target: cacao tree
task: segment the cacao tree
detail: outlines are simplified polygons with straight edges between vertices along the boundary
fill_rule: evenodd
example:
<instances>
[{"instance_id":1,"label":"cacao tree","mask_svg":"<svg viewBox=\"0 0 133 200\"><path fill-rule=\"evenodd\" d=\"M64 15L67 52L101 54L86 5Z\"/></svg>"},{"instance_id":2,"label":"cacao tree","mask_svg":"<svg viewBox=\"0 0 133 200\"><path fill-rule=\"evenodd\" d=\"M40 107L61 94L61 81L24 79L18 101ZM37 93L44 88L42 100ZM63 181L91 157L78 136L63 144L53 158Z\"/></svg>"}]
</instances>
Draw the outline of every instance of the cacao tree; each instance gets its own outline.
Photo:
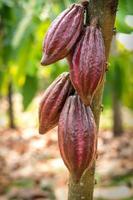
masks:
<instances>
[{"instance_id":1,"label":"cacao tree","mask_svg":"<svg viewBox=\"0 0 133 200\"><path fill-rule=\"evenodd\" d=\"M24 107L26 109L38 90L38 65L40 57L41 45L42 37L42 33L46 31L51 19L54 19L57 14L64 9L70 4L77 1L61 1L61 0L49 2L49 9L45 1L22 1L18 3L18 1L6 1L2 0L0 3L1 18L5 19L0 21L0 33L2 36L2 40L0 39L2 58L0 58L0 79L2 84L0 86L0 92L3 96L8 94L8 87L9 89L9 102L11 102L11 92L10 81L14 88L22 94ZM103 37L105 44L106 59L108 59L109 49L112 37L116 10L117 10L117 1L113 0L97 0L99 1L92 0L89 4L88 9L86 9L86 15L87 17L86 22L90 22L93 17L98 18L98 26L101 28ZM93 165L90 169L85 172L79 183L75 182L74 176L70 176L69 191L69 199L93 199L94 177L95 166ZM120 0L118 16L116 22L118 31L130 33L133 30L125 23L124 19L127 14L127 9L129 14L132 14L132 0ZM97 130L99 125L99 117L101 109L101 103L104 81L97 90L93 96L91 107L96 122ZM65 69L57 63L51 69L51 73L54 77ZM129 88L127 82L126 88L129 92L125 96L121 95L127 105L127 101L125 97L130 96L132 89L131 84ZM49 17L41 19L44 6L47 7L49 11L48 13ZM60 92L64 94L68 85L64 84L57 89L61 88ZM87 116L91 113L84 110L83 104L79 103L78 106L87 114L82 116ZM46 101L42 101L42 114L45 110ZM57 112L59 120L60 110L55 110L54 106L53 106L56 115ZM56 102L58 103L58 97L54 92ZM132 74L131 67L127 77ZM78 113L80 119L83 113ZM10 115L12 119L12 107L11 109ZM92 160L94 161L96 157L92 156ZM3 35L3 31L9 34ZM75 139L74 134L72 134L72 138ZM133 102L131 97L130 104ZM99 80L96 88L99 83L102 80ZM125 60L129 59L128 55ZM9 13L6 17L5 13ZM123 60L119 63L123 64ZM82 125L86 119L82 121ZM76 141L80 141L78 137ZM120 71L118 71L119 75L120 77ZM44 133L46 131L40 131ZM124 66L121 71L125 68ZM53 5L55 5L55 10ZM52 12L50 12L53 7ZM62 56L66 55L66 53ZM68 80L69 84L70 80Z\"/></svg>"},{"instance_id":2,"label":"cacao tree","mask_svg":"<svg viewBox=\"0 0 133 200\"><path fill-rule=\"evenodd\" d=\"M70 79L76 93L67 98L63 108L60 113L61 114L54 112L53 114L59 115L58 132L58 138L59 146L62 158L70 173L69 188L68 199L70 200L77 199L75 200L81 199L92 200L93 198L94 181L95 167L96 153L97 139L96 135L98 134L99 122L105 77L105 73L108 67L107 62L109 57L109 53L113 32L118 2L117 0L99 0L97 1L92 0L88 1L81 1L81 5L74 5L70 8L66 10L57 17L50 27L44 39L43 54L41 64L46 65L53 63L67 56L70 66ZM40 125L43 130L43 124L45 124L46 117L45 114L49 105L53 107L53 96L47 95L47 90L42 101L47 102L46 106L40 105L40 113L41 118ZM59 105L55 101L54 106L55 108L63 104L61 100L62 95L58 90L58 99ZM50 117L49 119L49 124L53 124ZM60 85L57 81L56 85L57 89ZM79 21L79 26L76 22L75 18ZM54 89L52 84L50 88ZM54 111L52 108L51 113ZM75 33L76 29L78 33ZM83 9L84 11L84 17L83 14Z\"/></svg>"},{"instance_id":3,"label":"cacao tree","mask_svg":"<svg viewBox=\"0 0 133 200\"><path fill-rule=\"evenodd\" d=\"M112 32L114 26L115 14L117 9L118 1L112 0L114 1L90 1L89 11L93 17L93 15L100 16L100 23L104 37L106 53L106 58L108 59L110 43L111 42L113 33ZM92 200L93 198L93 192L94 186L95 180L94 182L95 168L95 163L93 166L91 170L86 171L82 178L80 183L78 184L75 183L72 176L70 176L69 187L69 199L83 199ZM123 20L126 14L127 8L129 4L127 3L133 3L130 1L120 1L120 4L119 9L124 8L119 12L117 20L117 27L119 27L119 31L121 30L122 32L126 31L131 32L133 28L127 27L124 31L123 26L124 28ZM103 86L101 86L94 97L92 104L92 108L95 118L97 125L98 127L99 125L99 121L100 109L102 94L103 90ZM119 84L115 85L116 87L121 85L120 82ZM130 11L130 15L132 13L131 9ZM123 62L119 62L120 65ZM114 69L114 73L116 72ZM122 78L122 74L121 72L121 76ZM118 74L114 76L116 76L119 74L117 73ZM133 6L129 5L131 6L130 8Z\"/></svg>"},{"instance_id":4,"label":"cacao tree","mask_svg":"<svg viewBox=\"0 0 133 200\"><path fill-rule=\"evenodd\" d=\"M98 17L104 40L105 48L105 52L106 58L108 61L110 46L113 34L113 30L114 26L116 13L118 4L118 0L106 0L108 1L102 0L95 1L91 0L93 1L89 1L89 5L88 12L90 16L89 18L96 17ZM91 169L86 170L81 179L80 183L76 184L71 175L70 177L69 186L69 190L68 199L81 199L92 200L93 198L93 192L95 180L94 181L95 171L95 161L94 163L91 168ZM99 125L99 120L101 109L102 97L104 85L104 80L100 87L94 96L91 107L94 115L97 126L98 129Z\"/></svg>"}]
</instances>

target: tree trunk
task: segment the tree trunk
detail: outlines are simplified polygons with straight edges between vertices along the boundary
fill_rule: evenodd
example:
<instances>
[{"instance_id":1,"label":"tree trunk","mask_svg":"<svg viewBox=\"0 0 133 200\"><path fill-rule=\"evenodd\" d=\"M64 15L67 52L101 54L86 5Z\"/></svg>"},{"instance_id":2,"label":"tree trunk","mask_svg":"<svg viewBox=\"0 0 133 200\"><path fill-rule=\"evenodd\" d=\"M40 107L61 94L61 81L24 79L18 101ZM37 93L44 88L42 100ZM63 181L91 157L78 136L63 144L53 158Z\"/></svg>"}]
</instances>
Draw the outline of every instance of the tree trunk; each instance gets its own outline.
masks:
<instances>
[{"instance_id":1,"label":"tree trunk","mask_svg":"<svg viewBox=\"0 0 133 200\"><path fill-rule=\"evenodd\" d=\"M90 0L89 3L89 8L88 12L90 16L90 19L94 17L98 17L99 21L102 31L104 39L105 45L106 54L106 58L108 61L109 52L112 38L115 19L117 9L118 1L119 0ZM79 183L75 183L71 176L69 182L69 185L68 200L93 200L93 194L95 179L94 181L95 171L95 162L93 166L93 167L85 172L81 179ZM99 127L99 122L101 109L102 97L104 87L104 83L105 81L104 80L100 87L97 91L93 100L92 105L92 109L96 122L98 129Z\"/></svg>"},{"instance_id":2,"label":"tree trunk","mask_svg":"<svg viewBox=\"0 0 133 200\"><path fill-rule=\"evenodd\" d=\"M114 136L118 136L122 135L124 131L123 130L122 120L121 105L121 97L122 93L120 89L121 88L117 88L117 85L122 84L119 80L118 77L122 76L122 74L120 72L121 69L119 69L119 64L117 62L117 58L115 58L113 64L114 64L114 68L113 79L111 86L112 86L112 101L113 117L113 132ZM111 49L111 54L114 58L118 56L118 57L120 56L119 53L117 45L116 36L113 39Z\"/></svg>"},{"instance_id":3,"label":"tree trunk","mask_svg":"<svg viewBox=\"0 0 133 200\"><path fill-rule=\"evenodd\" d=\"M117 95L116 94L114 90L113 92L113 130L114 136L121 136L123 133L122 118L121 108L121 104L119 100Z\"/></svg>"},{"instance_id":4,"label":"tree trunk","mask_svg":"<svg viewBox=\"0 0 133 200\"><path fill-rule=\"evenodd\" d=\"M9 109L8 107L9 121L9 127L13 129L15 129L16 128L14 120L14 116L13 103L13 98L12 85L13 84L9 83L8 90L8 101Z\"/></svg>"}]
</instances>

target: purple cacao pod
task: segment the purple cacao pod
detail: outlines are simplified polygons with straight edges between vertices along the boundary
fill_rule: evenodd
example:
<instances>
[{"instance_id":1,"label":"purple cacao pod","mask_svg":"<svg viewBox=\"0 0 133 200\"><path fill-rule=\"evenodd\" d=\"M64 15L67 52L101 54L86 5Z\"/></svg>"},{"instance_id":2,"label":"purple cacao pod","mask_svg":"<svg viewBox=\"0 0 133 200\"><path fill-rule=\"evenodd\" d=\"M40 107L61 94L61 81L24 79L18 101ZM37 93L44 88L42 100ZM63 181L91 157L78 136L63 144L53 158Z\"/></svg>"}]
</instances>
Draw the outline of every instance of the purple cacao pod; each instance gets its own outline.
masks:
<instances>
[{"instance_id":1,"label":"purple cacao pod","mask_svg":"<svg viewBox=\"0 0 133 200\"><path fill-rule=\"evenodd\" d=\"M48 65L66 57L75 43L80 34L83 27L84 13L84 8L82 5L76 4L74 4L70 7L72 8L67 9L60 14L53 22L50 27L46 35L43 46L43 56L41 62L42 65Z\"/></svg>"},{"instance_id":2,"label":"purple cacao pod","mask_svg":"<svg viewBox=\"0 0 133 200\"><path fill-rule=\"evenodd\" d=\"M58 122L61 111L68 96L74 91L73 87L69 78L69 73L65 72L66 73L62 73L47 89L44 94L40 103L39 114L39 132L40 134L44 134L56 126Z\"/></svg>"},{"instance_id":3,"label":"purple cacao pod","mask_svg":"<svg viewBox=\"0 0 133 200\"><path fill-rule=\"evenodd\" d=\"M87 27L86 27L81 35L81 36L75 47L68 57L68 59L70 66L70 76L72 83L85 105L90 105L93 97L100 83L102 82L106 68L105 50L103 38L100 29L96 28L96 27L92 25Z\"/></svg>"},{"instance_id":4,"label":"purple cacao pod","mask_svg":"<svg viewBox=\"0 0 133 200\"><path fill-rule=\"evenodd\" d=\"M71 96L67 99L62 111L59 119L58 132L58 138L59 146L62 158L66 166L69 170L71 174L77 182L79 181L84 171L91 166L95 158L96 148L96 126L93 114L90 108L85 106L77 95L73 95L75 96Z\"/></svg>"}]
</instances>

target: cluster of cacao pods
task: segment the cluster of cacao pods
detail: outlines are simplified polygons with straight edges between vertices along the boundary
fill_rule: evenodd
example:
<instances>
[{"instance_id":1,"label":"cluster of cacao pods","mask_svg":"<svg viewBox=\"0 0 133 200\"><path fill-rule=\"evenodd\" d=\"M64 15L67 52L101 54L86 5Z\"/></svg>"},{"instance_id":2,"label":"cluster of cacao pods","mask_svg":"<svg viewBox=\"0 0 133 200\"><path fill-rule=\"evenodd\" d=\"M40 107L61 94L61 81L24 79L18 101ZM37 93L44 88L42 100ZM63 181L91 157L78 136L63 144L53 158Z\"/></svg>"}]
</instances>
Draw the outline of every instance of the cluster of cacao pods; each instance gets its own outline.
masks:
<instances>
[{"instance_id":1,"label":"cluster of cacao pods","mask_svg":"<svg viewBox=\"0 0 133 200\"><path fill-rule=\"evenodd\" d=\"M45 92L40 103L39 114L39 131L42 135L58 125L58 142L62 158L66 166L75 180L75 181L79 181L85 170L91 167L95 159L97 138L97 129L94 117L90 106L97 89L103 80L104 74L106 70L106 64L104 44L102 33L96 19L92 19L89 25L86 25L84 20L86 7L86 4L75 4L61 13L52 23L45 37L43 44L43 54L41 62L42 65L48 65L66 57L70 67L70 73L65 72L58 77L48 88Z\"/></svg>"}]
</instances>

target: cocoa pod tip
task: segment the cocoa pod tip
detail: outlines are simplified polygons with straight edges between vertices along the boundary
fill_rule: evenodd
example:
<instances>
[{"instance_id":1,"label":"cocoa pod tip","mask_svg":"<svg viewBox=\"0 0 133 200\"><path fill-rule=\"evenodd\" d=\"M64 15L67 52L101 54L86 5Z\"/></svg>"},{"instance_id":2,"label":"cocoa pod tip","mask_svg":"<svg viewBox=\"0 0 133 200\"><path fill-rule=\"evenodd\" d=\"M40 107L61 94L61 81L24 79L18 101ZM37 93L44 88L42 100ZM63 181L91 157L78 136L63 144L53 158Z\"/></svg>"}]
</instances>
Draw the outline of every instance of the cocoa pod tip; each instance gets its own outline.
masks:
<instances>
[{"instance_id":1,"label":"cocoa pod tip","mask_svg":"<svg viewBox=\"0 0 133 200\"><path fill-rule=\"evenodd\" d=\"M42 66L44 66L49 65L48 58L49 57L45 54L44 53L41 59L41 62L40 62Z\"/></svg>"}]
</instances>

